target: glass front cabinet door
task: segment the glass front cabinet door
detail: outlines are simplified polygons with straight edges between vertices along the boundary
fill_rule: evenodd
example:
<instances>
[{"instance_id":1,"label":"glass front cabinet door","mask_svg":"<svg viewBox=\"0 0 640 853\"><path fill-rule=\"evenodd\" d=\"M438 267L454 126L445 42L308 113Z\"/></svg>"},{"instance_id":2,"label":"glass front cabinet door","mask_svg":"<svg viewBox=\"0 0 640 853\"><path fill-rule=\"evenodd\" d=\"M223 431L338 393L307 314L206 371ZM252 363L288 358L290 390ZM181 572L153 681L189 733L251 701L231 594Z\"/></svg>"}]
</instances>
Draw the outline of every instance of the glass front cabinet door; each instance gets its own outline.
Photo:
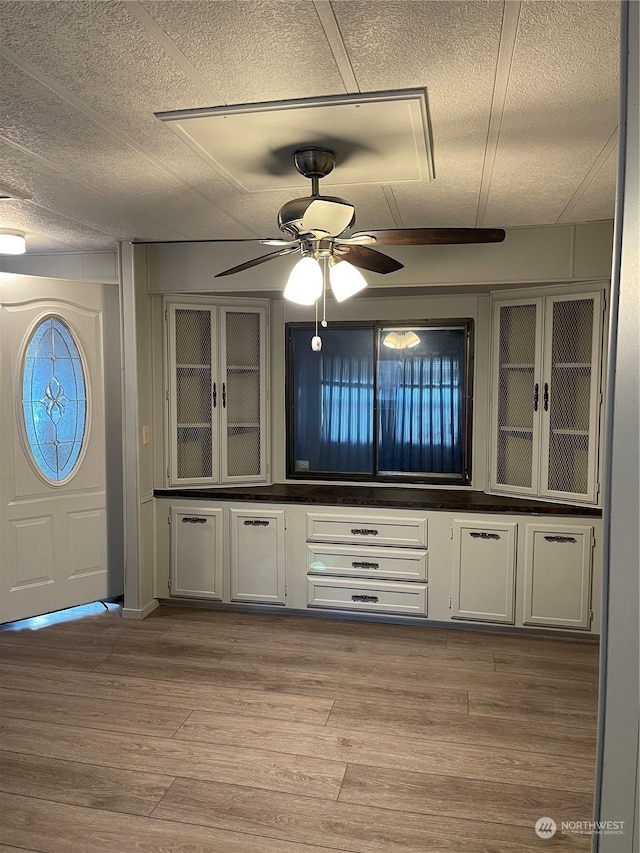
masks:
<instances>
[{"instance_id":1,"label":"glass front cabinet door","mask_svg":"<svg viewBox=\"0 0 640 853\"><path fill-rule=\"evenodd\" d=\"M525 298L498 298L493 303L493 357L490 479L492 491L584 503L597 503L599 494L598 469L601 364L604 293L600 290L586 293L558 294Z\"/></svg>"},{"instance_id":2,"label":"glass front cabinet door","mask_svg":"<svg viewBox=\"0 0 640 853\"><path fill-rule=\"evenodd\" d=\"M165 313L168 336L168 382L167 395L169 447L168 480L170 485L240 482L264 482L267 478L266 396L267 357L266 336L267 306L234 305L188 302L168 302Z\"/></svg>"}]
</instances>

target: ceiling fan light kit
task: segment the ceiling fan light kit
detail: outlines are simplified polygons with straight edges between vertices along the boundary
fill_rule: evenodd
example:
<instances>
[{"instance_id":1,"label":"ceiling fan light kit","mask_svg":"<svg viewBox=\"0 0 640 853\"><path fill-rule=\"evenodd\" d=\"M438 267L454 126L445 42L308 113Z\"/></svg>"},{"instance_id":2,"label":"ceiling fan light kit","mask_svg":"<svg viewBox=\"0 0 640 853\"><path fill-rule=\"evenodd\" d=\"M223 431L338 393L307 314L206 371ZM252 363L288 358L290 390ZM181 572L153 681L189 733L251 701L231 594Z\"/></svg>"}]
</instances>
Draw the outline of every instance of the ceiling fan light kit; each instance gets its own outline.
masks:
<instances>
[{"instance_id":1,"label":"ceiling fan light kit","mask_svg":"<svg viewBox=\"0 0 640 853\"><path fill-rule=\"evenodd\" d=\"M11 255L20 255L26 253L26 236L24 232L17 230L0 228L0 254Z\"/></svg>"},{"instance_id":2,"label":"ceiling fan light kit","mask_svg":"<svg viewBox=\"0 0 640 853\"><path fill-rule=\"evenodd\" d=\"M315 258L310 256L303 256L295 265L291 271L283 293L284 298L297 304L304 305L313 305L322 294L323 286L323 272L321 266Z\"/></svg>"},{"instance_id":3,"label":"ceiling fan light kit","mask_svg":"<svg viewBox=\"0 0 640 853\"><path fill-rule=\"evenodd\" d=\"M329 268L329 276L331 288L334 296L337 302L341 302L353 296L362 290L367 287L367 281L357 268L347 261L340 260L331 264Z\"/></svg>"}]
</instances>

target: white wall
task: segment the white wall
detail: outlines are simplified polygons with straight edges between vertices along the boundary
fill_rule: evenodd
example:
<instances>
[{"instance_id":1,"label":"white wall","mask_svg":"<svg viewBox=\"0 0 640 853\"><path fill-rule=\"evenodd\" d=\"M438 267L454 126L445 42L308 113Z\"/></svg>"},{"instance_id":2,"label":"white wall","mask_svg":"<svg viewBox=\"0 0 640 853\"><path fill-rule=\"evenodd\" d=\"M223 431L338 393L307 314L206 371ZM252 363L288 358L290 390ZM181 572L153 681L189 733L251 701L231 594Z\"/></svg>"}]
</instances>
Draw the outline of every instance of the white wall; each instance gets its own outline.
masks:
<instances>
[{"instance_id":1,"label":"white wall","mask_svg":"<svg viewBox=\"0 0 640 853\"><path fill-rule=\"evenodd\" d=\"M388 247L388 253L405 264L405 268L389 276L366 273L370 290L381 288L416 288L466 285L483 286L570 282L609 278L611 269L612 222L607 221L574 225L510 229L503 243L454 246ZM297 255L286 256L231 276L215 279L216 274L229 267L265 253L265 248L256 241L230 243L150 245L150 289L156 292L223 292L243 295L258 290L264 295L281 292L289 271L297 259Z\"/></svg>"},{"instance_id":2,"label":"white wall","mask_svg":"<svg viewBox=\"0 0 640 853\"><path fill-rule=\"evenodd\" d=\"M36 276L44 276L50 278L62 278L67 280L96 281L111 283L119 283L118 256L115 252L75 253L46 254L38 255L27 254L22 256L0 256L0 271Z\"/></svg>"},{"instance_id":3,"label":"white wall","mask_svg":"<svg viewBox=\"0 0 640 853\"><path fill-rule=\"evenodd\" d=\"M595 848L601 853L636 853L640 850L639 671L640 623L639 611L640 575L640 492L639 488L640 386L640 298L638 284L640 277L640 204L639 79L640 4L631 1L622 6L622 103L621 150L625 155L621 160L626 170L620 174L613 286L610 376L612 386L609 404L608 470L605 511L605 578L603 604L604 641L602 645L600 727L595 816L596 820L624 821L623 835L605 834L597 836Z\"/></svg>"}]
</instances>

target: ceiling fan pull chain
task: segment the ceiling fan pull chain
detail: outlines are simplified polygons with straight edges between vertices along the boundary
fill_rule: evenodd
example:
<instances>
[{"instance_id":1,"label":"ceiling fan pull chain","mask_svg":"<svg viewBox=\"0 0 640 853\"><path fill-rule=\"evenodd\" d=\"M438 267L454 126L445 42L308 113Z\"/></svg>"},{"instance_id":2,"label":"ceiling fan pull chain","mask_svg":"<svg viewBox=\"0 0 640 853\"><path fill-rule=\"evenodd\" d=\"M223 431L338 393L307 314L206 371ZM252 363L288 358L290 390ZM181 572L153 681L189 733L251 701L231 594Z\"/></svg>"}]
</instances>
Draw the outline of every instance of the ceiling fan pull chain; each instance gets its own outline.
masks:
<instances>
[{"instance_id":1,"label":"ceiling fan pull chain","mask_svg":"<svg viewBox=\"0 0 640 853\"><path fill-rule=\"evenodd\" d=\"M311 346L312 350L317 352L321 350L322 344L321 338L318 334L318 301L316 298L315 304L315 334L311 342Z\"/></svg>"},{"instance_id":2,"label":"ceiling fan pull chain","mask_svg":"<svg viewBox=\"0 0 640 853\"><path fill-rule=\"evenodd\" d=\"M328 325L326 317L326 296L327 284L329 261L329 257L325 256L323 259L323 318L321 324L324 329Z\"/></svg>"}]
</instances>

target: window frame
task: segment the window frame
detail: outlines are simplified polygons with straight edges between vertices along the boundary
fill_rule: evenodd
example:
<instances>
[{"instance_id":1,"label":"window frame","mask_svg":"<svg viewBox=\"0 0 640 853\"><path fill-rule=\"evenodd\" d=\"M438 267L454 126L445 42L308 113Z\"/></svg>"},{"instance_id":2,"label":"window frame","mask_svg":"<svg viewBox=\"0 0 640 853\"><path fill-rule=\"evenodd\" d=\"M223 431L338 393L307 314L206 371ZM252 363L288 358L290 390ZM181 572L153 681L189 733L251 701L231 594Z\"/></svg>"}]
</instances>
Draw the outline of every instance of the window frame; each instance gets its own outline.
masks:
<instances>
[{"instance_id":1,"label":"window frame","mask_svg":"<svg viewBox=\"0 0 640 853\"><path fill-rule=\"evenodd\" d=\"M289 322L285 324L285 440L286 478L292 480L439 485L444 486L472 486L473 408L473 384L475 368L474 318L442 318L438 319L407 320L337 321L331 323L331 329L372 329L373 340L373 474L358 473L296 471L294 465L294 431L295 419L294 382L289 379L295 377L293 332L307 330L311 340L316 325L312 322ZM391 330L410 329L460 329L464 331L464 362L462 394L462 435L461 474L450 474L378 473L378 433L379 427L378 392L379 333L381 329Z\"/></svg>"}]
</instances>

